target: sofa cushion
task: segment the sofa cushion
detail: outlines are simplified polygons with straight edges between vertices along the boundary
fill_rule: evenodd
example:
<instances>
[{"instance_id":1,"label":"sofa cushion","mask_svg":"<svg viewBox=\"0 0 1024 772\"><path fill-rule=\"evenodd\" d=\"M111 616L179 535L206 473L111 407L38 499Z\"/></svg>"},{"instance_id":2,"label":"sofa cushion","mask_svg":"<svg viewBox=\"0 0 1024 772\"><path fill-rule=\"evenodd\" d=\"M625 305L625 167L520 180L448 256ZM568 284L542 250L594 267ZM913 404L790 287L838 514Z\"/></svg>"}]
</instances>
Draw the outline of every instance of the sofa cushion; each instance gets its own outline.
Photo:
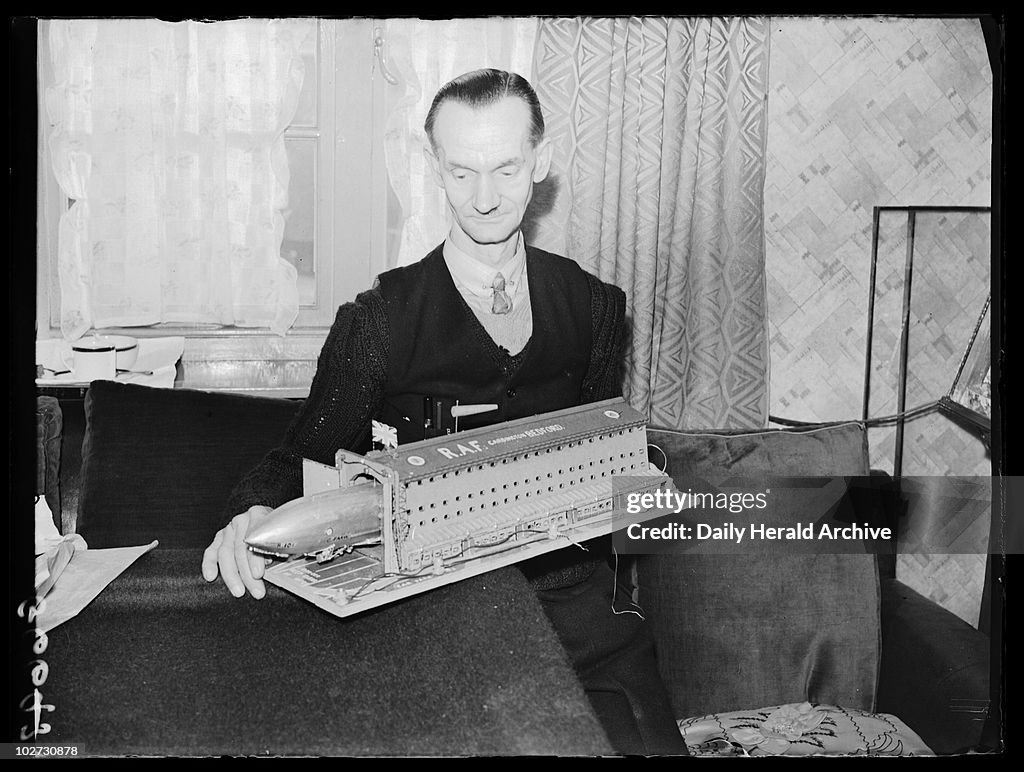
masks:
<instances>
[{"instance_id":1,"label":"sofa cushion","mask_svg":"<svg viewBox=\"0 0 1024 772\"><path fill-rule=\"evenodd\" d=\"M163 547L205 547L226 521L224 506L237 480L280 442L300 403L283 399L182 389L164 389L99 380L90 386L85 399L86 428L82 449L82 478L77 530L93 549L143 544L158 539Z\"/></svg>"},{"instance_id":2,"label":"sofa cushion","mask_svg":"<svg viewBox=\"0 0 1024 772\"><path fill-rule=\"evenodd\" d=\"M641 556L637 562L638 599L653 627L660 669L678 718L788 703L810 701L873 710L880 649L880 605L877 567L874 554L839 554L817 546L806 554L774 554L734 548L730 554L671 553ZM718 485L730 479L776 476L867 476L867 440L862 426L851 424L810 430L774 430L728 433L688 433L648 428L648 439L666 454L669 472L680 491L699 484ZM770 513L730 515L729 519L766 520L774 524L815 521L823 514L809 489L772 490Z\"/></svg>"}]
</instances>

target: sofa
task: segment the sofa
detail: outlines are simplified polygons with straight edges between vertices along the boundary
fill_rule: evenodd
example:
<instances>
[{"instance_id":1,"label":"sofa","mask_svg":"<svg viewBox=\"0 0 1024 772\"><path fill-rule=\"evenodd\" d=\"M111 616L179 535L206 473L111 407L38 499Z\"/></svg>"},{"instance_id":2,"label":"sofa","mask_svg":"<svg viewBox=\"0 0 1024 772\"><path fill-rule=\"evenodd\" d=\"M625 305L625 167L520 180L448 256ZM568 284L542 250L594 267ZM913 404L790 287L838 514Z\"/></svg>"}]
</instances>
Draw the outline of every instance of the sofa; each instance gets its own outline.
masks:
<instances>
[{"instance_id":1,"label":"sofa","mask_svg":"<svg viewBox=\"0 0 1024 772\"><path fill-rule=\"evenodd\" d=\"M895 578L893 556L867 548L841 554L660 554L622 555L618 575L632 577L632 595L654 633L659 669L675 714L665 720L809 701L898 716L938 755L992 750L999 740L983 709L990 697L989 638ZM179 389L160 389L102 381L91 385L82 403L65 403L63 421L48 401L41 433L39 492L46 492L58 526L82 535L91 548L111 548L159 541L161 550L204 548L227 519L223 506L235 481L278 441L301 404L295 400ZM653 462L663 465L681 491L697 480L716 486L736 477L774 474L835 476L845 483L840 518L898 526L900 503L889 478L869 470L864 426L848 425L748 432L684 432L648 427ZM773 517L794 517L807 491L775 497ZM622 726L605 726L610 736L621 735ZM630 706L636 719L643 706Z\"/></svg>"}]
</instances>

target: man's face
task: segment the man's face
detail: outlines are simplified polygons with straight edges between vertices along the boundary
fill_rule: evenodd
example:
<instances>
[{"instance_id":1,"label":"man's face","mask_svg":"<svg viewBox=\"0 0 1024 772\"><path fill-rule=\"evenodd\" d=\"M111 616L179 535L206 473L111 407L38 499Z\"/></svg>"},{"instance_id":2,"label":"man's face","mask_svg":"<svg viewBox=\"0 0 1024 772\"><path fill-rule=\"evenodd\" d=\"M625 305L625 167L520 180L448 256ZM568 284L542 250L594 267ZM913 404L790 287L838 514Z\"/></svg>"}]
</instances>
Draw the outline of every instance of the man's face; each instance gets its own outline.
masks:
<instances>
[{"instance_id":1,"label":"man's face","mask_svg":"<svg viewBox=\"0 0 1024 772\"><path fill-rule=\"evenodd\" d=\"M438 182L444 189L456 226L453 235L462 247L503 244L517 233L532 195L533 184L546 178L550 162L550 143L543 139L535 148L530 141L530 112L526 102L516 97L509 97L477 109L452 100L443 103L435 117L433 153L429 147L427 154ZM459 229L471 242L460 238Z\"/></svg>"}]
</instances>

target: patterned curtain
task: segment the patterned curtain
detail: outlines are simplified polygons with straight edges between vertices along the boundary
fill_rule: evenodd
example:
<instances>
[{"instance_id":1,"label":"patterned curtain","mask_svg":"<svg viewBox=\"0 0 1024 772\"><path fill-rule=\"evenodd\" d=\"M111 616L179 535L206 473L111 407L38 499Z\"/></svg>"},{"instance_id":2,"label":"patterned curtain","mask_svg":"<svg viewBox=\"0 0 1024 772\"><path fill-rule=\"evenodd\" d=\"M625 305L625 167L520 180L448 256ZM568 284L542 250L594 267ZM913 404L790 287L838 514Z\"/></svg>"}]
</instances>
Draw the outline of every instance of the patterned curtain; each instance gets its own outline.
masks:
<instances>
[{"instance_id":1,"label":"patterned curtain","mask_svg":"<svg viewBox=\"0 0 1024 772\"><path fill-rule=\"evenodd\" d=\"M562 253L626 291L633 327L624 394L656 426L682 428L764 427L767 421L767 347L762 203L768 62L768 23L766 19L646 18L541 19L535 56L535 81L555 150L553 203L537 222L533 243Z\"/></svg>"},{"instance_id":2,"label":"patterned curtain","mask_svg":"<svg viewBox=\"0 0 1024 772\"><path fill-rule=\"evenodd\" d=\"M389 223L399 223L400 243L388 252L397 253L393 260L396 265L406 265L419 260L448 236L449 213L443 191L433 179L423 151L426 141L423 123L436 91L454 77L475 69L490 67L517 72L529 80L537 31L537 19L489 17L433 21L407 18L387 20L385 30L392 69L399 83L389 91L389 106L385 142L387 169L395 200L388 214Z\"/></svg>"},{"instance_id":3,"label":"patterned curtain","mask_svg":"<svg viewBox=\"0 0 1024 772\"><path fill-rule=\"evenodd\" d=\"M282 134L296 110L304 74L296 26L280 19L169 23L151 19L80 19L50 21L49 39L54 85L46 90L53 171L62 191L74 202L61 218L58 244L62 327L65 338L75 339L91 328L175 322L269 327L282 335L297 317L298 299L295 269L280 257L289 174Z\"/></svg>"}]
</instances>

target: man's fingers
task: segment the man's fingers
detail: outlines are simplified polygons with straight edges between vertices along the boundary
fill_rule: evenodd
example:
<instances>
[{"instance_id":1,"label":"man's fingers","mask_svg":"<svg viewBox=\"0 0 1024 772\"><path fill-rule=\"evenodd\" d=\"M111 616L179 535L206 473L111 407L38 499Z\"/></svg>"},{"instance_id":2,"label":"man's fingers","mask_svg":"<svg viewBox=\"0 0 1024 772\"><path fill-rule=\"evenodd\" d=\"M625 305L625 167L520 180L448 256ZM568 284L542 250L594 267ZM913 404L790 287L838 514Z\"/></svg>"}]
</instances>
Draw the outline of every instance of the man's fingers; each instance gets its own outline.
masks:
<instances>
[{"instance_id":1,"label":"man's fingers","mask_svg":"<svg viewBox=\"0 0 1024 772\"><path fill-rule=\"evenodd\" d=\"M264 576L267 563L267 559L262 555L249 551L248 557L250 568L250 572L254 579L261 580Z\"/></svg>"},{"instance_id":2,"label":"man's fingers","mask_svg":"<svg viewBox=\"0 0 1024 772\"><path fill-rule=\"evenodd\" d=\"M213 542L208 546L204 552L202 560L202 573L205 580L211 582L217 578L218 572L217 555L222 539L222 532L218 531L214 538Z\"/></svg>"},{"instance_id":3,"label":"man's fingers","mask_svg":"<svg viewBox=\"0 0 1024 772\"><path fill-rule=\"evenodd\" d=\"M236 563L234 540L234 529L231 525L224 529L225 536L218 550L218 562L221 576L230 593L236 597L242 597L245 593L245 588Z\"/></svg>"},{"instance_id":4,"label":"man's fingers","mask_svg":"<svg viewBox=\"0 0 1024 772\"><path fill-rule=\"evenodd\" d=\"M265 588L261 580L262 570L259 576L254 576L253 569L254 562L252 558L256 557L250 552L244 540L248 526L249 518L247 514L235 518L234 523L235 532L234 545L234 558L242 583L254 598L262 598L265 594ZM260 556L259 563L262 569L262 560Z\"/></svg>"},{"instance_id":5,"label":"man's fingers","mask_svg":"<svg viewBox=\"0 0 1024 772\"><path fill-rule=\"evenodd\" d=\"M256 553L248 549L244 542L245 533L241 533L239 540L245 550L249 568L249 572L254 580L261 580L264 575L266 562L264 556ZM259 514L260 507L252 507L246 514L246 532L251 524L255 515Z\"/></svg>"},{"instance_id":6,"label":"man's fingers","mask_svg":"<svg viewBox=\"0 0 1024 772\"><path fill-rule=\"evenodd\" d=\"M250 522L250 516L270 512L268 507L253 507L248 512L237 515L229 524L217 532L212 542L203 553L202 566L202 573L206 581L213 581L220 575L224 583L234 597L243 597L247 589L255 599L259 599L265 596L266 591L263 579L266 563L264 557L251 552L244 541Z\"/></svg>"}]
</instances>

